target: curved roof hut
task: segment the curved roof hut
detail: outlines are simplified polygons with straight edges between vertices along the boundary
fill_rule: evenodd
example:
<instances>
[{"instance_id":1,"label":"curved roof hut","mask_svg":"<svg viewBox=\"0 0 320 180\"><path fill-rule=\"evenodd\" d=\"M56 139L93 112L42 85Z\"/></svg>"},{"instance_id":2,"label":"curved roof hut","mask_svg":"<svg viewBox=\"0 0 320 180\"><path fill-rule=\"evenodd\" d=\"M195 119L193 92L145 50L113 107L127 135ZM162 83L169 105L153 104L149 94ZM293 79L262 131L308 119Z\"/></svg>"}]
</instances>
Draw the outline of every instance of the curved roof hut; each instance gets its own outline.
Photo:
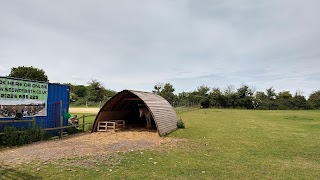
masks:
<instances>
[{"instance_id":1,"label":"curved roof hut","mask_svg":"<svg viewBox=\"0 0 320 180\"><path fill-rule=\"evenodd\" d=\"M169 103L169 102L162 97L153 93L131 90L123 90L114 96L103 105L96 117L93 125L92 132L97 132L98 121L119 120L125 120L126 127L146 127L146 121L139 117L139 108L146 107L150 111L152 118L152 127L157 130L158 134L161 136L168 134L177 129L177 116L173 108Z\"/></svg>"}]
</instances>

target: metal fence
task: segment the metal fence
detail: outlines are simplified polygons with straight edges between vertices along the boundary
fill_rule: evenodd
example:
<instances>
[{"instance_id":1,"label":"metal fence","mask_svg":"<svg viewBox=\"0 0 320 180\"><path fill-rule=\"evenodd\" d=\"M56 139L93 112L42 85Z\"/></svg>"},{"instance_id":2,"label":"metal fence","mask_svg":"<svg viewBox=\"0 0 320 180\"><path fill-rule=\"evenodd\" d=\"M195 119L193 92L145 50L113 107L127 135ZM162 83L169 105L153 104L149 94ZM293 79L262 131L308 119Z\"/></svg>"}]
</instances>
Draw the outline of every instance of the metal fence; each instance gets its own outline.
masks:
<instances>
[{"instance_id":1,"label":"metal fence","mask_svg":"<svg viewBox=\"0 0 320 180\"><path fill-rule=\"evenodd\" d=\"M177 113L188 111L198 109L200 108L200 104L198 103L191 102L183 103L178 102L174 102L171 104L174 109Z\"/></svg>"}]
</instances>

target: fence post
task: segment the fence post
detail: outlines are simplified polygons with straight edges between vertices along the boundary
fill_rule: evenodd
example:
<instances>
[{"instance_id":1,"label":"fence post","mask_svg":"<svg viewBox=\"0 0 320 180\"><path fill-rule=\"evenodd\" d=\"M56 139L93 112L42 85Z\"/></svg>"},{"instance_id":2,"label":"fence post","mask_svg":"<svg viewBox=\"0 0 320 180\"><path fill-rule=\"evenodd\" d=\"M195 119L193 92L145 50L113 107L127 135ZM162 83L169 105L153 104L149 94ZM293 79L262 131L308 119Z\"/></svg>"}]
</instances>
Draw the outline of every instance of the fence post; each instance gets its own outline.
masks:
<instances>
[{"instance_id":1,"label":"fence post","mask_svg":"<svg viewBox=\"0 0 320 180\"><path fill-rule=\"evenodd\" d=\"M62 100L60 100L60 133L59 138L62 138L63 136L63 127L62 129L63 125L63 121L62 110Z\"/></svg>"},{"instance_id":2,"label":"fence post","mask_svg":"<svg viewBox=\"0 0 320 180\"><path fill-rule=\"evenodd\" d=\"M84 126L85 128L84 122L85 124L85 115L83 114L82 120L83 126L82 124L83 133L85 131Z\"/></svg>"}]
</instances>

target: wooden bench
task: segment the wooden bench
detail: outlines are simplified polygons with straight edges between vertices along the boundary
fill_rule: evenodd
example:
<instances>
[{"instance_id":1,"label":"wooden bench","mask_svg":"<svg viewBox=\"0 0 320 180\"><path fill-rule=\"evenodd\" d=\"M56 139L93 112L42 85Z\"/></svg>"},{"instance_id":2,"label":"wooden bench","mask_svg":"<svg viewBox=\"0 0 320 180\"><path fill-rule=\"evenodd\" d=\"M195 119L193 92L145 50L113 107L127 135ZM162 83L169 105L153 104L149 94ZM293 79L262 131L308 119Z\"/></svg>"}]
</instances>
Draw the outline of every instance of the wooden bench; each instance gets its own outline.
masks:
<instances>
[{"instance_id":1,"label":"wooden bench","mask_svg":"<svg viewBox=\"0 0 320 180\"><path fill-rule=\"evenodd\" d=\"M98 124L97 131L99 132L114 131L114 132L120 129L120 128L124 128L125 126L125 120L110 120L106 121L99 121Z\"/></svg>"}]
</instances>

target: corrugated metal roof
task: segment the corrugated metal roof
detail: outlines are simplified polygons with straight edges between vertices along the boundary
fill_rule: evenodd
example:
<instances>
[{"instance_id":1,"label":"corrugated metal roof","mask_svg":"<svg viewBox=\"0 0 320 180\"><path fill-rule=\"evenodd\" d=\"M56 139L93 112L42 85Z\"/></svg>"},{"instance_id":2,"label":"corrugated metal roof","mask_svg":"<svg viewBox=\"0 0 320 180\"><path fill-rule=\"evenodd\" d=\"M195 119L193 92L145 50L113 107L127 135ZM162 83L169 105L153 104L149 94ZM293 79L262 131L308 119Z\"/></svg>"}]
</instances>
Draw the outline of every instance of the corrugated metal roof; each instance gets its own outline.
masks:
<instances>
[{"instance_id":1,"label":"corrugated metal roof","mask_svg":"<svg viewBox=\"0 0 320 180\"><path fill-rule=\"evenodd\" d=\"M105 104L100 110L95 120L92 132L96 131L97 123L99 119L99 115L103 112L112 112L110 111L116 112L122 110L128 110L136 106L138 102L144 102L145 106L148 108L152 115L156 125L158 133L161 136L168 134L177 129L177 120L178 122L177 116L173 108L167 100L160 96L153 93L131 90L123 90L114 96L107 102ZM138 97L136 101L126 101L125 98L135 98Z\"/></svg>"}]
</instances>

